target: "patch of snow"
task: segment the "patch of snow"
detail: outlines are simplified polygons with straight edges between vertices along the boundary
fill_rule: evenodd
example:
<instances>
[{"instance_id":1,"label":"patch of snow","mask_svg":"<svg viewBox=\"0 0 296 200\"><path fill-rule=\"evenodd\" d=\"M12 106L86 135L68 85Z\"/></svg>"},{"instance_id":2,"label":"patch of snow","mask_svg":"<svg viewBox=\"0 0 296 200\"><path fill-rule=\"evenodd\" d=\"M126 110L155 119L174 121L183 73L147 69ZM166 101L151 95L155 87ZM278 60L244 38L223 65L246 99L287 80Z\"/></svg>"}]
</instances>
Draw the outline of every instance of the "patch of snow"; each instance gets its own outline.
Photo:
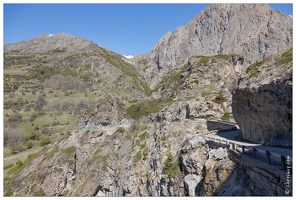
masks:
<instances>
[{"instance_id":1,"label":"patch of snow","mask_svg":"<svg viewBox=\"0 0 296 200\"><path fill-rule=\"evenodd\" d=\"M49 37L54 36L54 34L50 34L47 36L51 36Z\"/></svg>"},{"instance_id":2,"label":"patch of snow","mask_svg":"<svg viewBox=\"0 0 296 200\"><path fill-rule=\"evenodd\" d=\"M288 16L292 18L292 15L290 15Z\"/></svg>"},{"instance_id":3,"label":"patch of snow","mask_svg":"<svg viewBox=\"0 0 296 200\"><path fill-rule=\"evenodd\" d=\"M134 57L135 56L129 55L127 56L123 55L125 58L130 59Z\"/></svg>"}]
</instances>

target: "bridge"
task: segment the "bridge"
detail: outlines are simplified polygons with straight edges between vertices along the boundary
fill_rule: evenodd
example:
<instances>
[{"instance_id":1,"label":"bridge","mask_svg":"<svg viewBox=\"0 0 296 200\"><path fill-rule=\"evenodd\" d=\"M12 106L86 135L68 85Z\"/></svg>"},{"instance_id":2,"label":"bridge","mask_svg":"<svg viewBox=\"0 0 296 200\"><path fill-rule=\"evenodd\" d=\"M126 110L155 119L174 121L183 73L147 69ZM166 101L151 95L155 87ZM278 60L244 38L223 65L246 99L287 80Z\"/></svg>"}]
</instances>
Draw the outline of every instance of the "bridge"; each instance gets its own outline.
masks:
<instances>
[{"instance_id":1,"label":"bridge","mask_svg":"<svg viewBox=\"0 0 296 200\"><path fill-rule=\"evenodd\" d=\"M221 128L226 128L220 132L216 133L212 133L204 136L205 140L213 142L218 146L222 146L225 147L230 148L243 154L273 165L282 167L280 168L286 171L287 167L287 162L292 162L292 149L288 148L284 148L271 146L265 146L261 144L252 143L248 142L243 142L236 139L236 136L238 136L239 132L235 127L239 127L233 122L228 122L220 120L218 121L207 121L207 126L209 123L211 127L218 127L218 129L212 129L221 131ZM208 128L209 131L209 125Z\"/></svg>"}]
</instances>

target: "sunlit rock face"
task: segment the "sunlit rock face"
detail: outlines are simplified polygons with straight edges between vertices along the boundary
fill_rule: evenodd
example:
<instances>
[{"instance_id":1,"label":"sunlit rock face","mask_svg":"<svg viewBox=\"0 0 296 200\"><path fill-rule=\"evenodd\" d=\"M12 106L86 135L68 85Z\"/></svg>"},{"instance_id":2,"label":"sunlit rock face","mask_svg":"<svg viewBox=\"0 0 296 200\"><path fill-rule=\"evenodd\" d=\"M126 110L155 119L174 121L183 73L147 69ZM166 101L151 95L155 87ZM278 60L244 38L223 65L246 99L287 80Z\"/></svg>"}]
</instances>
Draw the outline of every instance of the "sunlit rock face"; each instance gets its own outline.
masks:
<instances>
[{"instance_id":1,"label":"sunlit rock face","mask_svg":"<svg viewBox=\"0 0 296 200\"><path fill-rule=\"evenodd\" d=\"M266 4L213 4L197 15L185 26L179 27L174 31L168 33L158 42L150 53L144 56L140 56L139 59L145 58L150 63L146 66L152 66L146 69L144 73L146 77L151 79L150 83L157 82L160 76L164 75L173 68L184 65L191 56L196 55L205 55L207 56L221 54L238 54L245 57L245 66L254 62L262 60L278 53L292 46L292 18L282 13L271 8Z\"/></svg>"}]
</instances>

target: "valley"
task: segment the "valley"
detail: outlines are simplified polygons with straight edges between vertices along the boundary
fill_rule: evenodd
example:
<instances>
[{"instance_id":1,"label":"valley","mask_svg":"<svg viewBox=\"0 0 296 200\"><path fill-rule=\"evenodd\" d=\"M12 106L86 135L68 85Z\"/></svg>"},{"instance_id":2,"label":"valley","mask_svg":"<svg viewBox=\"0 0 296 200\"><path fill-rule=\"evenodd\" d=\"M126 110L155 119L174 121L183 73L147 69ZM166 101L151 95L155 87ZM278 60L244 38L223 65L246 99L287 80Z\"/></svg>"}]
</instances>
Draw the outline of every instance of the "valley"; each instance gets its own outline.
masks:
<instances>
[{"instance_id":1,"label":"valley","mask_svg":"<svg viewBox=\"0 0 296 200\"><path fill-rule=\"evenodd\" d=\"M285 194L286 171L281 166L279 161L273 165L266 163L264 159L254 159L249 155L242 154L241 150L209 140L224 137L230 141L264 150L274 151L287 159L292 153L292 18L274 10L265 4L213 4L191 20L187 25L165 35L148 54L136 56L128 59L121 55L106 49L90 41L63 33L54 35L44 34L30 40L17 43L4 45L4 110L4 156L3 160L4 174L4 196L208 196L289 196L293 193ZM233 137L228 128L210 127L209 123L222 121L239 128Z\"/></svg>"}]
</instances>

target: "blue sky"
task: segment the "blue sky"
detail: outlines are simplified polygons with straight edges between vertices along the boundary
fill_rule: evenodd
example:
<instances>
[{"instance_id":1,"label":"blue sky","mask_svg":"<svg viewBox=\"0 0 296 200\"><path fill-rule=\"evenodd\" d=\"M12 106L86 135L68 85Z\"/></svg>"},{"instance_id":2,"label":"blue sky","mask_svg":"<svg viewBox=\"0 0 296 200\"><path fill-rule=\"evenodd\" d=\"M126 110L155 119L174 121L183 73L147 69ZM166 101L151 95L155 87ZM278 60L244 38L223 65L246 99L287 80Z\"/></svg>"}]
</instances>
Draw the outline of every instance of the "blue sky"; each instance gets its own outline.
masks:
<instances>
[{"instance_id":1,"label":"blue sky","mask_svg":"<svg viewBox=\"0 0 296 200\"><path fill-rule=\"evenodd\" d=\"M62 32L92 41L97 44L122 55L135 55L148 53L163 35L169 31L173 31L179 26L184 26L196 15L210 4L4 4L4 44L12 43L31 39L42 34L56 34ZM282 12L287 15L292 15L292 4L270 4L271 7Z\"/></svg>"}]
</instances>

